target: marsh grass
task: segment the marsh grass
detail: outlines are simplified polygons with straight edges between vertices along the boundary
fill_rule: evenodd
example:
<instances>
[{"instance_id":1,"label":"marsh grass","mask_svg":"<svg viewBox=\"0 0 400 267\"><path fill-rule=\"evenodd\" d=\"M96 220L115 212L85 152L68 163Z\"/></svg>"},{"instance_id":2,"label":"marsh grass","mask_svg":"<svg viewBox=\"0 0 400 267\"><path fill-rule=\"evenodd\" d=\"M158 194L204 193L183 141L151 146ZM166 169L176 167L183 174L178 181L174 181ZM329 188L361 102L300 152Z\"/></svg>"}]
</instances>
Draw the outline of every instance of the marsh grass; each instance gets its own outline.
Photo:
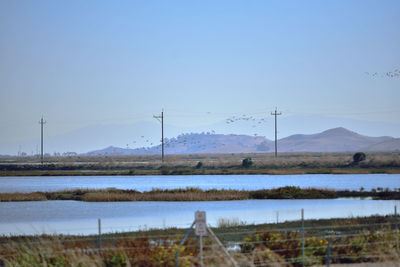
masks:
<instances>
[{"instance_id":1,"label":"marsh grass","mask_svg":"<svg viewBox=\"0 0 400 267\"><path fill-rule=\"evenodd\" d=\"M47 200L46 196L44 193L36 192L34 193L0 193L0 202L20 201L42 201Z\"/></svg>"},{"instance_id":2,"label":"marsh grass","mask_svg":"<svg viewBox=\"0 0 400 267\"><path fill-rule=\"evenodd\" d=\"M242 221L238 218L218 218L217 223L217 227L220 228L229 228L241 226L247 225L245 221Z\"/></svg>"},{"instance_id":3,"label":"marsh grass","mask_svg":"<svg viewBox=\"0 0 400 267\"><path fill-rule=\"evenodd\" d=\"M190 187L183 189L153 189L150 191L141 192L134 190L124 190L112 188L96 190L86 189L68 190L57 192L14 193L0 193L0 202L19 201L69 200L84 201L93 202L107 202L130 201L215 201L261 199L332 199L342 197L358 197L363 198L370 197L374 199L389 200L395 200L400 199L400 189L392 190L380 188L374 189L370 191L352 191L346 190L336 191L327 189L303 188L292 186L285 186L285 187L247 191L247 190L214 189L204 190L197 188Z\"/></svg>"},{"instance_id":4,"label":"marsh grass","mask_svg":"<svg viewBox=\"0 0 400 267\"><path fill-rule=\"evenodd\" d=\"M87 201L207 201L230 200L239 200L246 199L248 195L246 191L228 190L208 190L204 191L200 189L196 188L190 188L186 189L166 190L154 189L150 191L142 193L139 192L127 193L123 191L121 192L92 192L85 194L82 198L82 200Z\"/></svg>"}]
</instances>

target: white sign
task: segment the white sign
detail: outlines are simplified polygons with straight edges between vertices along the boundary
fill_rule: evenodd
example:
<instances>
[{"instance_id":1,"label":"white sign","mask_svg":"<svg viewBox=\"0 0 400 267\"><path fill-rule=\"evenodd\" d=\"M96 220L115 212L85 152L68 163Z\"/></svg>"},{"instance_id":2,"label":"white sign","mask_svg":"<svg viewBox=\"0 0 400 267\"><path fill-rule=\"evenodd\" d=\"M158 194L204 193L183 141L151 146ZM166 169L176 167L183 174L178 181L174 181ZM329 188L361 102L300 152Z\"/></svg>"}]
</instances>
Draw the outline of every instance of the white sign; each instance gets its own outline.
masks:
<instances>
[{"instance_id":1,"label":"white sign","mask_svg":"<svg viewBox=\"0 0 400 267\"><path fill-rule=\"evenodd\" d=\"M206 225L206 212L204 211L196 211L195 214L195 222L196 226L195 231L196 235L200 236L204 236L207 234Z\"/></svg>"}]
</instances>

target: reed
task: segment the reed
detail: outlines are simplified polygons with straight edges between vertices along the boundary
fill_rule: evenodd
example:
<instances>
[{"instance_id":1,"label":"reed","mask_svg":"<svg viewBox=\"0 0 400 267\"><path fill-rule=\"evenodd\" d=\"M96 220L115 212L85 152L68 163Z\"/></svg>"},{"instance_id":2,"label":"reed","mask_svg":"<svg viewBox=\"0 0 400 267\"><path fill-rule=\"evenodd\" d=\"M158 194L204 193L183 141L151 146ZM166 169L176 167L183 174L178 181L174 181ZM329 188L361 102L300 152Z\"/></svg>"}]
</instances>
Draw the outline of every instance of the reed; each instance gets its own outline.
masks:
<instances>
[{"instance_id":1,"label":"reed","mask_svg":"<svg viewBox=\"0 0 400 267\"><path fill-rule=\"evenodd\" d=\"M307 188L303 188L292 186L286 186L278 188L255 190L249 191L245 190L215 189L203 190L199 188L171 189L153 189L150 191L141 192L134 190L123 190L112 188L96 190L86 189L69 190L57 192L14 193L0 193L0 202L17 201L32 201L55 200L72 200L94 202L140 201L212 201L235 200L262 199L330 199L342 197L359 197L361 198L370 197L374 199L389 200L396 200L400 199L400 189L391 190L379 188L368 191L361 189L357 191L342 190L338 191L326 189Z\"/></svg>"},{"instance_id":2,"label":"reed","mask_svg":"<svg viewBox=\"0 0 400 267\"><path fill-rule=\"evenodd\" d=\"M35 193L1 193L0 196L0 202L23 201L40 201L47 200L46 195L43 193L37 192Z\"/></svg>"},{"instance_id":3,"label":"reed","mask_svg":"<svg viewBox=\"0 0 400 267\"><path fill-rule=\"evenodd\" d=\"M241 219L234 217L236 218L218 218L217 223L217 227L220 228L229 228L242 226L246 225L246 222L244 221L239 220Z\"/></svg>"}]
</instances>

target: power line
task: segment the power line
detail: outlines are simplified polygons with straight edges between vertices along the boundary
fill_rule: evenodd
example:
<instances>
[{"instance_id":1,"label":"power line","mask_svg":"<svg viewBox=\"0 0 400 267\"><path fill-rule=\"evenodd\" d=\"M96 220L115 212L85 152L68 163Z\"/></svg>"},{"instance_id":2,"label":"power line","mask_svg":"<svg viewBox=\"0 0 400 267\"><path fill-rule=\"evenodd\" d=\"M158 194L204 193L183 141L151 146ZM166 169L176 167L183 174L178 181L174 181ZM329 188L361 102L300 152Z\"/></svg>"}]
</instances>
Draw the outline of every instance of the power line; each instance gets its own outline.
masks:
<instances>
[{"instance_id":1,"label":"power line","mask_svg":"<svg viewBox=\"0 0 400 267\"><path fill-rule=\"evenodd\" d=\"M164 118L163 114L163 110L162 109L161 115L158 116L154 115L152 116L156 119L161 122L161 132L162 138L161 136L162 152L162 162L164 162L164 122L163 118Z\"/></svg>"},{"instance_id":2,"label":"power line","mask_svg":"<svg viewBox=\"0 0 400 267\"><path fill-rule=\"evenodd\" d=\"M40 125L41 123L41 164L43 164L43 125L47 122L43 120L43 115L41 119L39 122Z\"/></svg>"},{"instance_id":3,"label":"power line","mask_svg":"<svg viewBox=\"0 0 400 267\"><path fill-rule=\"evenodd\" d=\"M278 108L275 108L275 112L272 113L271 111L271 115L274 115L275 117L275 157L277 157L277 116L282 114L280 111L278 114L277 109Z\"/></svg>"}]
</instances>

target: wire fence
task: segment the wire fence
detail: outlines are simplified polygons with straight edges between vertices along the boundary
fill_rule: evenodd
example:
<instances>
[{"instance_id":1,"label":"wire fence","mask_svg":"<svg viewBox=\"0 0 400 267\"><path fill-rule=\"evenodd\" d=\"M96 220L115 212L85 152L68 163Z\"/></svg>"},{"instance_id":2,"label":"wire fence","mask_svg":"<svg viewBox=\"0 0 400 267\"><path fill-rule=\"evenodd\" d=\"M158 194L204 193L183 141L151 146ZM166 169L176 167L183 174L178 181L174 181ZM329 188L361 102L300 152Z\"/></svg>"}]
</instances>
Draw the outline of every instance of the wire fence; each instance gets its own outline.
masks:
<instances>
[{"instance_id":1,"label":"wire fence","mask_svg":"<svg viewBox=\"0 0 400 267\"><path fill-rule=\"evenodd\" d=\"M231 266L234 261L240 266L296 266L329 265L335 263L390 262L399 262L399 231L397 217L397 207L393 216L373 217L363 219L352 218L336 220L334 224L324 223L316 224L315 222L302 220L297 222L248 226L244 225L236 225L220 227L209 227L209 233L201 239L201 247L199 241L199 237L193 232L175 228L167 229L157 229L123 233L102 234L100 221L97 235L86 236L54 235L7 237L0 238L0 266L41 266L75 266L80 264L94 266ZM183 240L186 231L188 237ZM180 241L183 245L179 246Z\"/></svg>"}]
</instances>

